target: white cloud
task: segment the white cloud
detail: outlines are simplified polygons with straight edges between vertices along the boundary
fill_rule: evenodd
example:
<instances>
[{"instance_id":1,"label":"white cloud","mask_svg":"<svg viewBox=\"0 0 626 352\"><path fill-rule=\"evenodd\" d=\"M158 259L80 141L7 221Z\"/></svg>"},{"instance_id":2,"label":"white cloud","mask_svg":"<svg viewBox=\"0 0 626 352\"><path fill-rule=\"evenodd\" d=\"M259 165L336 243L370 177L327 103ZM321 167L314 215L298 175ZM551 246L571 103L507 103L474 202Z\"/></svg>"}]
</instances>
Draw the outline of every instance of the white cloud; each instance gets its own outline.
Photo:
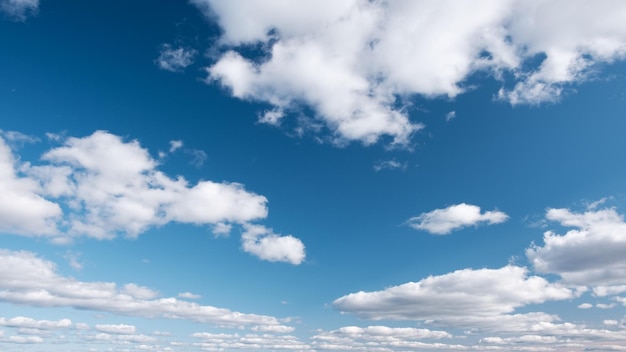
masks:
<instances>
[{"instance_id":1,"label":"white cloud","mask_svg":"<svg viewBox=\"0 0 626 352\"><path fill-rule=\"evenodd\" d=\"M66 329L72 327L72 321L69 319L62 319L57 321L43 320L37 320L27 317L20 316L8 319L0 317L0 326L10 327L15 328L28 328L41 330L58 329Z\"/></svg>"},{"instance_id":2,"label":"white cloud","mask_svg":"<svg viewBox=\"0 0 626 352\"><path fill-rule=\"evenodd\" d=\"M194 300L202 298L202 296L200 295L189 292L182 292L184 293L179 293L178 296L179 298L192 299Z\"/></svg>"},{"instance_id":3,"label":"white cloud","mask_svg":"<svg viewBox=\"0 0 626 352\"><path fill-rule=\"evenodd\" d=\"M5 341L13 343L22 344L28 344L43 343L44 341L41 337L37 336L27 336L16 335L8 337Z\"/></svg>"},{"instance_id":4,"label":"white cloud","mask_svg":"<svg viewBox=\"0 0 626 352\"><path fill-rule=\"evenodd\" d=\"M300 341L297 337L288 335L260 334L231 334L221 333L217 334L213 333L200 332L192 334L192 337L202 340L201 342L193 343L193 346L208 351L226 351L243 349L246 350L283 350L300 351L311 350L310 346Z\"/></svg>"},{"instance_id":5,"label":"white cloud","mask_svg":"<svg viewBox=\"0 0 626 352\"><path fill-rule=\"evenodd\" d=\"M390 159L392 160L386 160L380 161L374 164L374 170L378 172L379 171L386 169L392 170L394 169L398 169L405 170L407 166L407 163L401 163L394 159Z\"/></svg>"},{"instance_id":6,"label":"white cloud","mask_svg":"<svg viewBox=\"0 0 626 352\"><path fill-rule=\"evenodd\" d=\"M284 110L276 108L278 109L269 110L262 113L259 117L258 122L263 123L276 126L280 125L280 122L285 115Z\"/></svg>"},{"instance_id":7,"label":"white cloud","mask_svg":"<svg viewBox=\"0 0 626 352\"><path fill-rule=\"evenodd\" d=\"M147 289L135 284L129 284L121 286L111 282L83 282L58 274L54 263L40 258L30 252L23 251L17 252L6 250L0 250L0 301L16 304L40 307L68 307L114 313L123 315L153 318L183 319L196 322L216 324L224 326L263 325L281 325L276 317L242 313L222 308L202 305L173 298L148 298L145 294ZM138 292L143 292L140 298Z\"/></svg>"},{"instance_id":8,"label":"white cloud","mask_svg":"<svg viewBox=\"0 0 626 352\"><path fill-rule=\"evenodd\" d=\"M544 246L533 245L527 249L526 254L538 273L554 273L560 275L565 283L593 286L601 286L594 292L601 295L621 292L626 284L626 236L626 225L622 216L613 208L586 211L582 213L574 213L567 209L548 209L546 219L558 222L561 226L574 228L562 236L550 230L544 233ZM615 288L608 288L603 286L619 286Z\"/></svg>"},{"instance_id":9,"label":"white cloud","mask_svg":"<svg viewBox=\"0 0 626 352\"><path fill-rule=\"evenodd\" d=\"M242 248L244 251L254 255L261 259L273 262L277 261L282 262L287 262L296 265L300 265L305 258L305 248L302 242L298 239L290 235L282 236L274 234L272 230L261 225L245 224L242 236Z\"/></svg>"},{"instance_id":10,"label":"white cloud","mask_svg":"<svg viewBox=\"0 0 626 352\"><path fill-rule=\"evenodd\" d=\"M63 215L59 205L45 199L40 195L41 187L36 181L18 174L16 167L17 163L9 147L0 136L0 194L3 194L0 198L0 232L5 232L33 236L57 235L58 231L56 221ZM50 179L51 184L55 183Z\"/></svg>"},{"instance_id":11,"label":"white cloud","mask_svg":"<svg viewBox=\"0 0 626 352\"><path fill-rule=\"evenodd\" d=\"M179 140L173 140L169 142L170 146L169 152L172 153L179 149L183 146L183 142Z\"/></svg>"},{"instance_id":12,"label":"white cloud","mask_svg":"<svg viewBox=\"0 0 626 352\"><path fill-rule=\"evenodd\" d=\"M156 59L155 62L161 69L167 70L173 72L180 72L193 63L194 59L197 54L196 50L179 47L175 49L169 44L163 44L160 53L159 58Z\"/></svg>"},{"instance_id":13,"label":"white cloud","mask_svg":"<svg viewBox=\"0 0 626 352\"><path fill-rule=\"evenodd\" d=\"M617 285L615 286L598 286L593 288L593 294L599 297L602 297L612 295L616 295L621 293L626 292L626 285Z\"/></svg>"},{"instance_id":14,"label":"white cloud","mask_svg":"<svg viewBox=\"0 0 626 352\"><path fill-rule=\"evenodd\" d=\"M264 325L260 326L253 326L250 331L259 332L281 333L289 333L294 331L295 329L294 327L282 325L273 325L271 326L267 325Z\"/></svg>"},{"instance_id":15,"label":"white cloud","mask_svg":"<svg viewBox=\"0 0 626 352\"><path fill-rule=\"evenodd\" d=\"M4 13L10 17L16 20L21 21L25 20L28 15L35 14L38 10L39 4L39 0L0 0L0 11Z\"/></svg>"},{"instance_id":16,"label":"white cloud","mask_svg":"<svg viewBox=\"0 0 626 352\"><path fill-rule=\"evenodd\" d=\"M577 306L580 309L589 309L593 307L593 305L589 303L583 303Z\"/></svg>"},{"instance_id":17,"label":"white cloud","mask_svg":"<svg viewBox=\"0 0 626 352\"><path fill-rule=\"evenodd\" d=\"M381 291L353 293L339 298L333 302L333 306L342 312L354 314L361 318L376 320L386 319L427 321L432 320L435 324L462 327L483 327L493 329L518 329L527 328L533 324L553 321L555 317L542 313L511 314L518 308L531 304L537 304L552 300L561 300L575 297L577 293L557 284L553 284L538 276L529 276L525 268L510 265L499 269L460 270L440 276L430 276L417 282L412 282L387 288Z\"/></svg>"},{"instance_id":18,"label":"white cloud","mask_svg":"<svg viewBox=\"0 0 626 352\"><path fill-rule=\"evenodd\" d=\"M456 111L450 111L450 112L446 114L445 119L448 122L455 118L456 116Z\"/></svg>"},{"instance_id":19,"label":"white cloud","mask_svg":"<svg viewBox=\"0 0 626 352\"><path fill-rule=\"evenodd\" d=\"M197 168L203 167L202 166L207 159L207 155L205 151L194 149L187 149L186 148L185 153L192 156L192 158L190 162L189 163Z\"/></svg>"},{"instance_id":20,"label":"white cloud","mask_svg":"<svg viewBox=\"0 0 626 352\"><path fill-rule=\"evenodd\" d=\"M452 0L384 1L347 0L339 1L301 1L296 4L286 1L251 2L245 1L192 0L211 18L216 18L223 31L220 43L223 54L207 69L209 81L216 81L229 89L234 97L265 102L281 113L300 110L300 105L306 105L338 138L370 144L385 136L392 137L395 144L406 144L412 133L422 128L403 111L403 98L413 95L453 97L464 92L467 78L478 71L489 72L497 79L508 77L498 95L512 104L533 104L556 101L573 86L590 78L595 65L623 59L626 53L626 5L620 0L600 0L591 5L585 0L526 1L522 0L484 0L468 2ZM252 54L246 49L255 44L260 51ZM545 59L533 64L543 55Z\"/></svg>"},{"instance_id":21,"label":"white cloud","mask_svg":"<svg viewBox=\"0 0 626 352\"><path fill-rule=\"evenodd\" d=\"M71 137L64 140L64 145L47 151L42 158L48 165L34 165L16 162L9 148L0 137L0 190L3 196L0 200L0 231L29 236L46 236L60 243L70 242L75 236L85 236L101 239L111 239L119 234L135 237L152 227L159 226L172 222L225 226L232 222L241 223L267 217L267 198L244 189L243 185L235 183L203 181L191 186L183 177L172 179L157 170L158 162L136 141L125 142L119 137L103 131L98 131L84 138ZM62 213L60 205L64 205L66 214Z\"/></svg>"},{"instance_id":22,"label":"white cloud","mask_svg":"<svg viewBox=\"0 0 626 352\"><path fill-rule=\"evenodd\" d=\"M120 324L99 324L95 326L95 330L106 333L119 334L136 334L136 327L132 325Z\"/></svg>"},{"instance_id":23,"label":"white cloud","mask_svg":"<svg viewBox=\"0 0 626 352\"><path fill-rule=\"evenodd\" d=\"M131 343L135 343L137 344L142 343L146 343L155 342L156 340L155 338L150 336L138 334L120 334L116 333L112 334L104 333L97 333L99 334L85 336L86 341L97 341L110 342L117 343L115 342Z\"/></svg>"},{"instance_id":24,"label":"white cloud","mask_svg":"<svg viewBox=\"0 0 626 352\"><path fill-rule=\"evenodd\" d=\"M390 351L400 349L406 350L410 348L415 349L434 347L432 344L422 342L420 340L450 338L454 337L449 333L444 331L435 331L427 329L409 328L407 327L395 328L384 326L369 326L364 328L355 326L347 326L331 331L321 331L312 338L315 347L325 350L356 350L373 351L377 350L386 351Z\"/></svg>"},{"instance_id":25,"label":"white cloud","mask_svg":"<svg viewBox=\"0 0 626 352\"><path fill-rule=\"evenodd\" d=\"M499 211L488 211L481 213L480 207L464 203L454 205L441 209L436 209L427 213L423 213L416 217L411 218L407 221L408 225L416 229L423 230L433 234L443 235L448 234L454 230L469 226L475 226L483 223L492 224L496 224L504 222L509 218L507 214Z\"/></svg>"}]
</instances>

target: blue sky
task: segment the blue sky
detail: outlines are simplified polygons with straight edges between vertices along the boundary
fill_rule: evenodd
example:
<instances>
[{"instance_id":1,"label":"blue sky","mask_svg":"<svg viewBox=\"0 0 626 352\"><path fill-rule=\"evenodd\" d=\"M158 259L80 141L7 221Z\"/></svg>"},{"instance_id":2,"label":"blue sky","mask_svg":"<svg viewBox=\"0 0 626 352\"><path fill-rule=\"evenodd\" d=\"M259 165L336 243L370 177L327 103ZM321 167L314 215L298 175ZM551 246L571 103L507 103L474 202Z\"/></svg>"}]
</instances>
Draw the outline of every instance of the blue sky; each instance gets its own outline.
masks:
<instances>
[{"instance_id":1,"label":"blue sky","mask_svg":"<svg viewBox=\"0 0 626 352\"><path fill-rule=\"evenodd\" d=\"M28 0L0 0L0 235L0 348L4 351L484 351L626 351L626 210L624 149L626 86L626 5L621 1L490 1L219 1L215 0L95 2Z\"/></svg>"}]
</instances>

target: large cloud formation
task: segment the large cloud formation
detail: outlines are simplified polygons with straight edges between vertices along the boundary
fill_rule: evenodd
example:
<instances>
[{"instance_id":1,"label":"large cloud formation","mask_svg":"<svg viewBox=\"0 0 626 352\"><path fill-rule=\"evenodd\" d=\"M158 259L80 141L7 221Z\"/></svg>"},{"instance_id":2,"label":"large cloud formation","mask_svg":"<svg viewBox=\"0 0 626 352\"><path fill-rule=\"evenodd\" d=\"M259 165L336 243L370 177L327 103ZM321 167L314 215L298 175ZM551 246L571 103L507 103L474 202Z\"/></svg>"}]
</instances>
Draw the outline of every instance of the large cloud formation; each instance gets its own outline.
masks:
<instances>
[{"instance_id":1,"label":"large cloud formation","mask_svg":"<svg viewBox=\"0 0 626 352\"><path fill-rule=\"evenodd\" d=\"M335 300L332 305L340 311L354 314L365 319L380 320L384 319L403 320L433 321L438 325L500 329L507 327L517 329L528 328L535 323L553 321L554 317L541 313L512 314L516 309L529 304L537 304L553 300L561 300L575 297L577 293L558 284L553 284L538 276L530 276L525 268L509 265L499 269L458 270L444 275L428 277L417 282L411 282L373 292L359 292L346 295Z\"/></svg>"},{"instance_id":2,"label":"large cloud formation","mask_svg":"<svg viewBox=\"0 0 626 352\"><path fill-rule=\"evenodd\" d=\"M478 1L430 0L367 1L363 0L322 1L314 0L296 2L277 0L259 2L247 1L191 0L209 17L216 18L223 31L220 41L223 52L208 70L208 81L216 81L229 89L234 97L268 103L273 107L260 116L260 121L278 125L289 111L299 111L303 105L312 110L338 140L374 143L383 136L391 137L394 144L406 144L412 134L423 126L411 120L406 111L404 98L416 94L429 97L443 96L454 97L468 89L467 79L477 72L485 72L502 81L503 87L497 94L500 99L515 104L533 104L556 101L575 84L589 79L594 67L601 63L609 63L625 58L626 48L626 4L620 0L587 1L583 0L482 0Z\"/></svg>"},{"instance_id":3,"label":"large cloud formation","mask_svg":"<svg viewBox=\"0 0 626 352\"><path fill-rule=\"evenodd\" d=\"M4 196L0 200L0 232L31 236L46 237L57 243L66 243L79 236L85 236L100 239L112 239L119 235L134 238L151 228L173 222L201 225L213 225L217 232L229 231L232 223L248 226L248 222L265 218L268 214L266 197L246 190L240 183L204 181L191 185L182 176L172 179L157 169L158 163L138 141L125 141L120 137L104 131L97 131L91 135L80 138L72 137L64 139L63 145L49 150L41 156L45 164L37 165L17 161L5 139L0 136L0 190ZM257 246L243 247L246 251L265 260L290 262L298 265L304 258L304 246L300 240L292 236L282 237L274 234L264 233L256 236Z\"/></svg>"}]
</instances>

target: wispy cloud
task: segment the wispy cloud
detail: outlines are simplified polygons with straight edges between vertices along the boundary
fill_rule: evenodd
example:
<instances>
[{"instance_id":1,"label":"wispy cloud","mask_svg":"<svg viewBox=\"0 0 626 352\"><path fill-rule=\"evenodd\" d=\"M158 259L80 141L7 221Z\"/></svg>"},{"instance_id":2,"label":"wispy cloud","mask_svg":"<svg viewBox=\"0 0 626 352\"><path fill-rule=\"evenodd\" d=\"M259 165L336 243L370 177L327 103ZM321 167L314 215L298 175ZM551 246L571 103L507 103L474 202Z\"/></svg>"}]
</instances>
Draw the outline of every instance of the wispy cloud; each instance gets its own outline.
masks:
<instances>
[{"instance_id":1,"label":"wispy cloud","mask_svg":"<svg viewBox=\"0 0 626 352\"><path fill-rule=\"evenodd\" d=\"M373 167L375 171L388 170L400 169L401 170L406 170L408 164L406 162L402 163L396 160L396 159L393 159L389 160L382 160L375 163Z\"/></svg>"},{"instance_id":2,"label":"wispy cloud","mask_svg":"<svg viewBox=\"0 0 626 352\"><path fill-rule=\"evenodd\" d=\"M0 301L16 304L40 307L68 307L140 317L157 317L173 319L184 319L197 322L211 323L229 326L281 325L276 317L235 312L227 309L201 305L171 297L159 298L154 296L155 291L133 283L120 286L112 282L84 282L60 275L57 271L55 264L37 256L33 252L0 250ZM123 325L100 325L98 330L119 333L134 333L134 328Z\"/></svg>"},{"instance_id":3,"label":"wispy cloud","mask_svg":"<svg viewBox=\"0 0 626 352\"><path fill-rule=\"evenodd\" d=\"M187 67L193 64L195 56L197 55L197 50L185 48L182 47L174 48L169 44L163 44L161 47L160 55L155 61L158 66L162 69L173 72L178 72L182 71Z\"/></svg>"},{"instance_id":4,"label":"wispy cloud","mask_svg":"<svg viewBox=\"0 0 626 352\"><path fill-rule=\"evenodd\" d=\"M23 21L30 15L36 14L38 10L39 6L39 0L0 0L0 11L11 18L18 21Z\"/></svg>"}]
</instances>

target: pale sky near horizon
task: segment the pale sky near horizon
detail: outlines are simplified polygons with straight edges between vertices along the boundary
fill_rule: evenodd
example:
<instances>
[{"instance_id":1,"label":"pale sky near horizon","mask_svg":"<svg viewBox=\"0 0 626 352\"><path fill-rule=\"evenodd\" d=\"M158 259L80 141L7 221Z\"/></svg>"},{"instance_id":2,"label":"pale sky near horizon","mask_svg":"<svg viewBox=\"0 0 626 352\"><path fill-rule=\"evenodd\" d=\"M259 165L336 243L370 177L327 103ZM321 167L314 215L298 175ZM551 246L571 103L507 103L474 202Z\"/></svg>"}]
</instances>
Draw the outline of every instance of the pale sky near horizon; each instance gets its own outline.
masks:
<instances>
[{"instance_id":1,"label":"pale sky near horizon","mask_svg":"<svg viewBox=\"0 0 626 352\"><path fill-rule=\"evenodd\" d=\"M374 351L626 351L626 137L626 3L619 0L543 0L253 1L235 0L145 1L0 0L0 351Z\"/></svg>"}]
</instances>

